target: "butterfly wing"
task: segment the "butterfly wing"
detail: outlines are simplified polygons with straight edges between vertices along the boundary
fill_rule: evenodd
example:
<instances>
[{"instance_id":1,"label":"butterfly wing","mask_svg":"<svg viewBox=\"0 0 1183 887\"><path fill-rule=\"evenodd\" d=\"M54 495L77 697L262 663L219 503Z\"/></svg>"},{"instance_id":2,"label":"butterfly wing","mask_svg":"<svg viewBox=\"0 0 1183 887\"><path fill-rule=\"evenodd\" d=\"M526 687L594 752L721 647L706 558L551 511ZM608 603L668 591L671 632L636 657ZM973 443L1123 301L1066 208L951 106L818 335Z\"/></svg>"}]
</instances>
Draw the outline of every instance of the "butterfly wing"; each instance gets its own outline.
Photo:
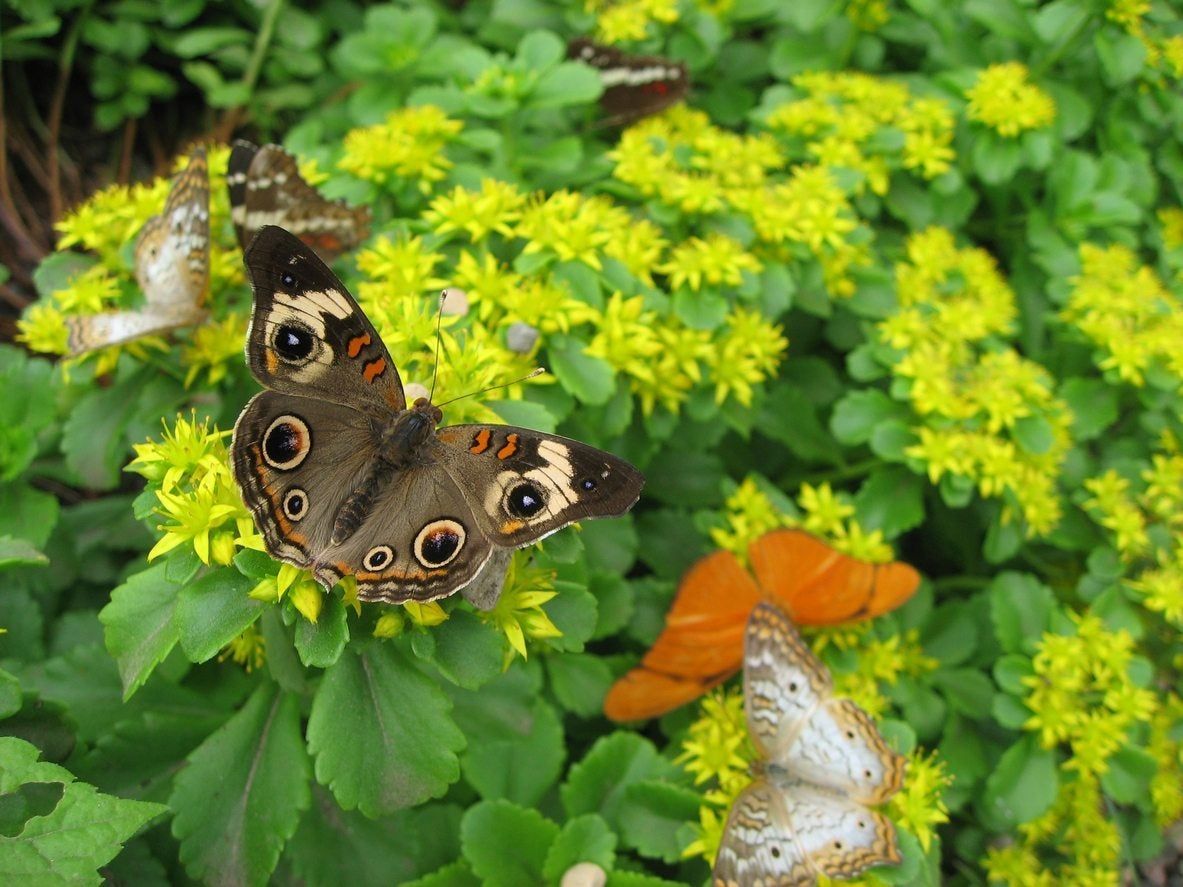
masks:
<instances>
[{"instance_id":1,"label":"butterfly wing","mask_svg":"<svg viewBox=\"0 0 1183 887\"><path fill-rule=\"evenodd\" d=\"M605 699L605 714L615 721L628 721L659 716L697 698L735 673L742 664L745 626L750 612L760 598L759 589L731 552L717 551L695 562L682 578L660 634L637 668L630 671L613 685Z\"/></svg>"},{"instance_id":2,"label":"butterfly wing","mask_svg":"<svg viewBox=\"0 0 1183 887\"><path fill-rule=\"evenodd\" d=\"M406 406L400 377L381 338L343 284L306 244L280 227L264 226L245 252L244 258L254 293L254 305L247 341L247 360L253 374L267 388L297 396L316 397L355 408L371 419L383 419Z\"/></svg>"},{"instance_id":3,"label":"butterfly wing","mask_svg":"<svg viewBox=\"0 0 1183 887\"><path fill-rule=\"evenodd\" d=\"M582 36L568 43L568 57L588 64L599 71L604 88L600 101L604 114L604 125L623 125L657 113L684 99L689 90L690 81L685 64L658 56L629 55L613 47L598 44Z\"/></svg>"},{"instance_id":4,"label":"butterfly wing","mask_svg":"<svg viewBox=\"0 0 1183 887\"><path fill-rule=\"evenodd\" d=\"M166 333L176 328L200 322L204 316L201 305L209 284L209 187L207 162L204 148L193 150L186 168L174 180L162 212L150 218L141 229L135 249L135 274L145 298L145 307L137 311L112 312L67 318L68 346L71 354L77 355L96 348L125 343L144 336Z\"/></svg>"},{"instance_id":5,"label":"butterfly wing","mask_svg":"<svg viewBox=\"0 0 1183 887\"><path fill-rule=\"evenodd\" d=\"M228 178L232 213L239 241L244 250L265 225L278 225L288 230L316 252L326 262L331 262L342 253L356 247L369 236L370 212L366 207L353 208L338 200L329 200L302 178L295 157L278 145L265 145L260 148L246 142L237 142L232 152Z\"/></svg>"},{"instance_id":6,"label":"butterfly wing","mask_svg":"<svg viewBox=\"0 0 1183 887\"><path fill-rule=\"evenodd\" d=\"M864 804L879 804L895 793L902 783L906 759L889 749L871 718L851 700L831 698L832 682L825 667L802 640L786 615L775 605L763 602L753 610L746 634L744 682L745 706L751 738L761 756L802 780L840 792Z\"/></svg>"},{"instance_id":7,"label":"butterfly wing","mask_svg":"<svg viewBox=\"0 0 1183 887\"><path fill-rule=\"evenodd\" d=\"M459 487L471 497L471 506L485 534L497 547L516 548L531 544L578 520L623 515L638 499L645 477L627 461L581 442L528 429L498 425L467 425L442 428L437 433L437 441L447 449L447 456L440 459Z\"/></svg>"},{"instance_id":8,"label":"butterfly wing","mask_svg":"<svg viewBox=\"0 0 1183 887\"><path fill-rule=\"evenodd\" d=\"M894 609L908 600L919 586L919 573L906 563L875 564L855 559L839 552L817 539L799 530L780 530L765 534L753 542L749 549L750 562L760 585L770 596L789 612L799 625L826 625L873 617Z\"/></svg>"},{"instance_id":9,"label":"butterfly wing","mask_svg":"<svg viewBox=\"0 0 1183 887\"><path fill-rule=\"evenodd\" d=\"M332 538L336 516L349 495L366 484L375 464L377 448L373 431L363 414L341 404L265 391L251 400L236 424L232 449L234 475L272 556L310 571L328 589L346 575L355 575L360 600L396 602L432 600L452 593L474 580L493 550L477 526L464 497L431 453L415 467L396 472L376 494L367 515L355 532L338 545Z\"/></svg>"},{"instance_id":10,"label":"butterfly wing","mask_svg":"<svg viewBox=\"0 0 1183 887\"><path fill-rule=\"evenodd\" d=\"M714 866L712 881L714 887L750 887L755 884L770 887L802 887L815 882L817 872L801 849L796 839L788 800L782 790L764 777L758 777L736 797L729 814Z\"/></svg>"}]
</instances>

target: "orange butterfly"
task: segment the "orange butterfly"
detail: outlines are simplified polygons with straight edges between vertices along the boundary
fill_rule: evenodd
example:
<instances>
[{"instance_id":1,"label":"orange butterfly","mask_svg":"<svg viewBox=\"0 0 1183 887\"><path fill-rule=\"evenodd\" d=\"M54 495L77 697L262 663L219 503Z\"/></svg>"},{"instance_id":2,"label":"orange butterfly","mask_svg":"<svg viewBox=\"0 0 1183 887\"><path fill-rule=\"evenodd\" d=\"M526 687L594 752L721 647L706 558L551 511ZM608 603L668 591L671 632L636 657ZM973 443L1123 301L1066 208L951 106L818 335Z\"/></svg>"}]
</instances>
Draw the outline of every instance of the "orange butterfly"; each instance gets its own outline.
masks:
<instances>
[{"instance_id":1,"label":"orange butterfly","mask_svg":"<svg viewBox=\"0 0 1183 887\"><path fill-rule=\"evenodd\" d=\"M719 550L697 561L683 577L661 633L640 664L617 681L605 697L604 712L613 721L629 721L658 716L695 699L736 673L742 665L745 626L752 609L766 599L782 607L798 625L822 626L869 618L899 607L914 594L921 578L914 568L904 563L875 564L854 559L800 530L776 530L758 538L748 547L754 580L731 552Z\"/></svg>"}]
</instances>

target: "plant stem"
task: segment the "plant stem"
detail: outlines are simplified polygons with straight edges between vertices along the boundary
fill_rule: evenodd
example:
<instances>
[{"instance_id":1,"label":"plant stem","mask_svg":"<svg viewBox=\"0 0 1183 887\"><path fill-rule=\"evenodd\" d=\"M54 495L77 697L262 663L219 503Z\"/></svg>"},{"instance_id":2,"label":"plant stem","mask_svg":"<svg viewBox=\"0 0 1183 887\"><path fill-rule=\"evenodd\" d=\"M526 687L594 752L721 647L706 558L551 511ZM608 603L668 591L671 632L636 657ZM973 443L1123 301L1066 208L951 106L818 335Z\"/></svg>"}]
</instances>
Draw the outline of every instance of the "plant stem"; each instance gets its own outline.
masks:
<instances>
[{"instance_id":1,"label":"plant stem","mask_svg":"<svg viewBox=\"0 0 1183 887\"><path fill-rule=\"evenodd\" d=\"M247 96L253 93L275 31L276 22L285 0L271 0L265 10L248 65L240 81L246 87ZM228 110L218 127L216 135L219 141L228 141L236 127L244 106L240 104Z\"/></svg>"},{"instance_id":2,"label":"plant stem","mask_svg":"<svg viewBox=\"0 0 1183 887\"><path fill-rule=\"evenodd\" d=\"M58 65L58 76L49 111L48 124L48 151L50 219L56 222L61 216L63 209L60 182L60 173L59 146L61 125L65 99L75 57L81 30L89 14L91 4L87 4L73 20L63 46Z\"/></svg>"}]
</instances>

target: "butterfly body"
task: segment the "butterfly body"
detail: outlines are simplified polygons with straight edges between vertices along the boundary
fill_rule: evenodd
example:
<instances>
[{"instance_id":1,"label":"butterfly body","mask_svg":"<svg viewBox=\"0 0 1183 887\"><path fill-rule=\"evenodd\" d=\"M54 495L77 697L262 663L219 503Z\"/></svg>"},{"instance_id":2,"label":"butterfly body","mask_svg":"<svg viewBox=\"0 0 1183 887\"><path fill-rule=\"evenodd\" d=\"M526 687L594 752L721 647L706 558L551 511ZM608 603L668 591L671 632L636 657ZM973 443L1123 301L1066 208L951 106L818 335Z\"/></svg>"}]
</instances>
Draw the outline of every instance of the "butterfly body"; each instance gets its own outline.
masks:
<instances>
[{"instance_id":1,"label":"butterfly body","mask_svg":"<svg viewBox=\"0 0 1183 887\"><path fill-rule=\"evenodd\" d=\"M209 286L209 185L207 159L204 148L193 150L186 168L174 180L163 210L144 224L137 239L134 256L135 275L144 297L144 305L138 309L72 317L67 320L69 352L75 356L100 347L123 344L144 336L155 335L200 322L206 315L201 305Z\"/></svg>"},{"instance_id":2,"label":"butterfly body","mask_svg":"<svg viewBox=\"0 0 1183 887\"><path fill-rule=\"evenodd\" d=\"M746 629L744 648L744 703L750 737L759 757L754 766L755 778L737 797L727 820L714 871L715 887L751 887L755 885L806 885L820 877L850 878L873 866L899 863L900 857L894 827L887 817L869 807L889 799L902 785L905 760L889 749L868 715L850 701L833 698L830 674L800 638L787 616L773 604L761 603L753 610Z\"/></svg>"},{"instance_id":3,"label":"butterfly body","mask_svg":"<svg viewBox=\"0 0 1183 887\"><path fill-rule=\"evenodd\" d=\"M644 478L627 462L582 443L527 429L494 425L437 426L443 415L424 397L408 407L398 373L379 335L341 283L305 244L281 228L265 227L248 248L245 259L256 297L246 352L252 373L268 389L250 400L236 424L232 450L234 475L271 555L311 571L327 589L348 574L356 576L360 600L429 601L469 587L487 564L505 566L507 552L535 541L576 520L621 514L637 500ZM500 586L483 581L472 593L486 603L495 600Z\"/></svg>"}]
</instances>

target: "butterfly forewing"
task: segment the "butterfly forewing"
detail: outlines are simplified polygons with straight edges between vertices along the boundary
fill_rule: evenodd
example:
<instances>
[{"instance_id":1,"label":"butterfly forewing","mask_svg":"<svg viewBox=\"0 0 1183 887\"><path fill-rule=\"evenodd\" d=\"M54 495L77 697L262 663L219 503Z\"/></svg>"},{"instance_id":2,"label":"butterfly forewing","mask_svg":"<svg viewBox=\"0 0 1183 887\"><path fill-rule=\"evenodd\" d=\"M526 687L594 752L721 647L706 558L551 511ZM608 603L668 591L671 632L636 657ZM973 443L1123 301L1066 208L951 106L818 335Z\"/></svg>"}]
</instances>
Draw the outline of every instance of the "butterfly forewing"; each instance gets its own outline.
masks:
<instances>
[{"instance_id":1,"label":"butterfly forewing","mask_svg":"<svg viewBox=\"0 0 1183 887\"><path fill-rule=\"evenodd\" d=\"M227 179L232 215L240 246L245 250L260 230L269 224L285 228L314 250L326 262L331 262L342 253L356 247L369 236L370 212L366 207L350 207L342 201L327 199L301 176L296 158L278 145L256 146L248 142L237 141L232 151Z\"/></svg>"},{"instance_id":2,"label":"butterfly forewing","mask_svg":"<svg viewBox=\"0 0 1183 887\"><path fill-rule=\"evenodd\" d=\"M381 338L343 284L309 247L280 227L268 226L260 231L243 256L254 293L254 305L248 339L247 358L253 374L264 386L296 396L317 397L357 408L373 420L383 420L406 406L401 380Z\"/></svg>"}]
</instances>

